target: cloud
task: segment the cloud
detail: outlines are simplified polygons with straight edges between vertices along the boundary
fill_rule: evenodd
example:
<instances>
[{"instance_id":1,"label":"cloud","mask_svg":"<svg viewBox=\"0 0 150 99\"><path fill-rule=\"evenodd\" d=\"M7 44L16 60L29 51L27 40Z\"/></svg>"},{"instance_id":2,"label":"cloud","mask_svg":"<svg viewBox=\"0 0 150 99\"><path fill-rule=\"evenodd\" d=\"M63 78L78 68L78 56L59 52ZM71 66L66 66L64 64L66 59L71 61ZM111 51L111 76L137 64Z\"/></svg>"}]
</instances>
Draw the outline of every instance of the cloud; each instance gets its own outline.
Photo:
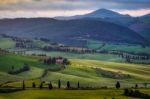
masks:
<instances>
[{"instance_id":1,"label":"cloud","mask_svg":"<svg viewBox=\"0 0 150 99\"><path fill-rule=\"evenodd\" d=\"M25 10L69 10L86 9L95 9L100 8L117 9L150 9L150 0L0 0L0 10L16 10L20 9Z\"/></svg>"},{"instance_id":2,"label":"cloud","mask_svg":"<svg viewBox=\"0 0 150 99\"><path fill-rule=\"evenodd\" d=\"M37 16L42 16L38 14L37 13L50 12L54 12L51 15L52 16L60 14L59 15L59 16L64 15L74 15L74 12L76 12L76 14L83 14L79 12L82 11L86 11L83 13L87 13L88 10L89 12L97 9L104 8L113 10L117 11L121 11L125 13L131 14L132 11L136 11L139 10L139 12L142 8L143 11L141 11L142 14L145 14L145 10L147 14L150 7L150 0L0 0L0 17L7 15L8 17L13 15L14 16L19 16L18 12L22 12L20 16L34 16L37 14ZM43 16L50 16L50 15L45 13ZM34 12L36 12L36 14L33 15ZM22 14L23 13L25 13L28 15ZM65 13L67 12L68 14ZM57 12L58 14L56 14ZM71 12L73 13L70 13Z\"/></svg>"},{"instance_id":3,"label":"cloud","mask_svg":"<svg viewBox=\"0 0 150 99\"><path fill-rule=\"evenodd\" d=\"M26 11L28 12L20 10L16 11L15 10L12 15L11 13L12 13L11 11L7 10L9 11L0 11L0 18L9 18L24 17L28 18L33 17L50 17L61 16L59 15L64 16L70 16L83 14L88 13L93 11L91 10L78 10L68 11L70 10L66 11L60 11L62 10L54 11L53 10L47 11Z\"/></svg>"},{"instance_id":4,"label":"cloud","mask_svg":"<svg viewBox=\"0 0 150 99\"><path fill-rule=\"evenodd\" d=\"M150 13L150 9L140 9L136 10L112 10L118 12L122 14L130 14L132 16L136 16L134 17L139 16L140 16Z\"/></svg>"}]
</instances>

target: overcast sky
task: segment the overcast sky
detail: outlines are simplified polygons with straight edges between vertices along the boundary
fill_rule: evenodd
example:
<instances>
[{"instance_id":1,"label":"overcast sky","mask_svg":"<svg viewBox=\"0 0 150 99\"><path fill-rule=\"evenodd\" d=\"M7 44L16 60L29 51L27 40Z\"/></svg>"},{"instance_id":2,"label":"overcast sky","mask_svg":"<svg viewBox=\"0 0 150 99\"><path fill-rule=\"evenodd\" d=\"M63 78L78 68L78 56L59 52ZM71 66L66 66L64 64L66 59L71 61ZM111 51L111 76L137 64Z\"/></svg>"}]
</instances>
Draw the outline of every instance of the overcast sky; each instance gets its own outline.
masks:
<instances>
[{"instance_id":1,"label":"overcast sky","mask_svg":"<svg viewBox=\"0 0 150 99\"><path fill-rule=\"evenodd\" d=\"M139 16L150 13L150 0L0 0L0 18L5 18L24 17L47 17L62 16L66 16L79 15L91 12L98 9L103 8L112 10L124 14L129 14L133 16Z\"/></svg>"}]
</instances>

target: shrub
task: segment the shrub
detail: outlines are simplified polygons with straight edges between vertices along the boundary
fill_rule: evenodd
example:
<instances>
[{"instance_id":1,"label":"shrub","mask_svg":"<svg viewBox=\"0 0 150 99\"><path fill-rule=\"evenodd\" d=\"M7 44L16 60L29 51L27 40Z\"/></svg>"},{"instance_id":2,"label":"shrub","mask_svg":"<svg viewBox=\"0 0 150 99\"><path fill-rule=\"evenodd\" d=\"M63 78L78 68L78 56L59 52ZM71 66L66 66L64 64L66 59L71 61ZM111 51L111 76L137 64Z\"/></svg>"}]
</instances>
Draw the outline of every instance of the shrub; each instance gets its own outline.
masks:
<instances>
[{"instance_id":1,"label":"shrub","mask_svg":"<svg viewBox=\"0 0 150 99\"><path fill-rule=\"evenodd\" d=\"M8 74L18 74L22 72L29 71L30 69L31 68L27 65L22 66L24 67L14 70L15 69L8 71Z\"/></svg>"},{"instance_id":2,"label":"shrub","mask_svg":"<svg viewBox=\"0 0 150 99\"><path fill-rule=\"evenodd\" d=\"M143 93L138 90L126 89L124 89L124 95L127 96L139 98L146 99L150 99L150 95Z\"/></svg>"}]
</instances>

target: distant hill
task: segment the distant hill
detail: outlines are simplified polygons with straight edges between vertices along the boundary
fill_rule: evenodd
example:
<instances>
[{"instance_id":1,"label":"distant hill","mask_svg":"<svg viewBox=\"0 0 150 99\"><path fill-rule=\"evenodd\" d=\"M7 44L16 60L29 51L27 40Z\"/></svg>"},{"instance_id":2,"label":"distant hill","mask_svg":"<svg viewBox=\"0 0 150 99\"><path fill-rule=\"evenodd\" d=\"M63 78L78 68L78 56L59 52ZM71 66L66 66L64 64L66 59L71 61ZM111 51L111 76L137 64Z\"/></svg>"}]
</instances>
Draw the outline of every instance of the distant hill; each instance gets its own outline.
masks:
<instances>
[{"instance_id":1,"label":"distant hill","mask_svg":"<svg viewBox=\"0 0 150 99\"><path fill-rule=\"evenodd\" d=\"M127 15L123 15L113 11L105 9L99 9L97 10L87 14L81 15L79 15L68 17L59 16L61 17L55 17L55 19L66 20L74 19L85 18L128 18L131 16Z\"/></svg>"},{"instance_id":2,"label":"distant hill","mask_svg":"<svg viewBox=\"0 0 150 99\"><path fill-rule=\"evenodd\" d=\"M79 19L84 19L97 20L102 21L109 22L123 26L127 27L138 33L150 42L150 14L145 15L140 17L132 17L128 15L123 15L113 11L105 9L99 9L97 10L87 14L74 16L68 17L56 17L56 19L63 20Z\"/></svg>"},{"instance_id":3,"label":"distant hill","mask_svg":"<svg viewBox=\"0 0 150 99\"><path fill-rule=\"evenodd\" d=\"M28 19L24 18L20 18L18 19L4 19L0 20L0 33L6 34L14 36L32 38L37 38L35 37L42 38L47 38L53 41L54 41L70 45L79 46L84 46L85 42L86 44L86 39L93 39L101 41L118 43L122 43L139 44L147 45L147 40L146 40L141 36L135 32L125 27L117 25L112 23L94 20L79 19L75 20L65 20L67 21L61 20L57 20L49 18L30 18Z\"/></svg>"}]
</instances>

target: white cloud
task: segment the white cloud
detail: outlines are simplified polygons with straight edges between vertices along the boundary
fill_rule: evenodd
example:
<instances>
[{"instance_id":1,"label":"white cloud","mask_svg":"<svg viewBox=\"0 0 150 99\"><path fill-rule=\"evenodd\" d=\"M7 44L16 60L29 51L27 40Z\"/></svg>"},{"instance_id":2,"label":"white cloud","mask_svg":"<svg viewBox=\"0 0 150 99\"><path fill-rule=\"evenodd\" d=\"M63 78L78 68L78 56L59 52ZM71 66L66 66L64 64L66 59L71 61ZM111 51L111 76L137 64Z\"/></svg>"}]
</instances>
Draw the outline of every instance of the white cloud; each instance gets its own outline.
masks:
<instances>
[{"instance_id":1,"label":"white cloud","mask_svg":"<svg viewBox=\"0 0 150 99\"><path fill-rule=\"evenodd\" d=\"M150 0L0 0L0 16L1 18L8 17L44 17L63 16L70 16L78 14L79 15L90 12L90 11L95 10L101 8L112 9L118 12L125 14L129 14L134 16L138 16L143 15L149 13L150 7Z\"/></svg>"},{"instance_id":2,"label":"white cloud","mask_svg":"<svg viewBox=\"0 0 150 99\"><path fill-rule=\"evenodd\" d=\"M72 11L68 10L64 11L60 10L55 11L51 10L47 11L26 11L18 10L13 12L8 10L6 11L0 11L0 18L9 18L24 17L28 18L31 17L48 17L63 16L68 16L79 15L88 13L94 11L92 10L70 10Z\"/></svg>"},{"instance_id":3,"label":"white cloud","mask_svg":"<svg viewBox=\"0 0 150 99\"><path fill-rule=\"evenodd\" d=\"M135 16L141 16L147 14L149 14L150 13L150 9L140 9L136 10L113 10L116 11L122 14L129 14L129 15L137 17Z\"/></svg>"}]
</instances>

